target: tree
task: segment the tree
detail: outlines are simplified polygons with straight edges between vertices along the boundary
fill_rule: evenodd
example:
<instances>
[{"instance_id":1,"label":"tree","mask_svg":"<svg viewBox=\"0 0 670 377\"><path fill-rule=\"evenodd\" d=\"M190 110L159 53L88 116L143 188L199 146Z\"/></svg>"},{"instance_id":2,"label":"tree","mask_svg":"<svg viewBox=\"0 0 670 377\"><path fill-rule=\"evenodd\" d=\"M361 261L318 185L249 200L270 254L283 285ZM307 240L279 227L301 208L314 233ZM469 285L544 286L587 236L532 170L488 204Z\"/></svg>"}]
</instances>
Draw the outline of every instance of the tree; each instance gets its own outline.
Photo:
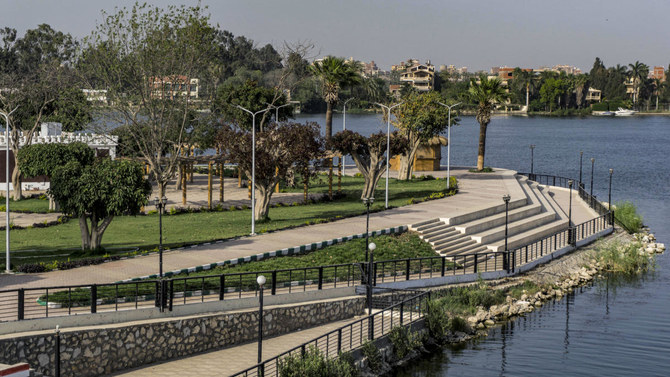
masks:
<instances>
[{"instance_id":1,"label":"tree","mask_svg":"<svg viewBox=\"0 0 670 377\"><path fill-rule=\"evenodd\" d=\"M252 126L252 118L248 113L234 106L239 105L255 113L267 108L274 102L274 106L281 106L287 103L285 96L283 94L277 99L275 99L275 90L261 86L255 81L248 81L243 85L224 85L219 88L216 99L213 104L212 111L218 114L222 114L224 121L236 124L244 130L251 130ZM257 117L256 123L257 131L262 131L266 123L275 116L276 111L272 110L261 114ZM285 106L279 109L279 120L274 121L285 120L292 116L292 106Z\"/></svg>"},{"instance_id":2,"label":"tree","mask_svg":"<svg viewBox=\"0 0 670 377\"><path fill-rule=\"evenodd\" d=\"M78 142L67 144L52 143L48 144L35 144L24 147L19 150L18 156L18 160L21 166L23 174L28 177L34 177L43 176L52 177L56 170L66 165L68 162L75 161L82 165L89 165L93 163L95 158L95 154L94 150L84 143ZM52 196L49 194L49 210L58 210L57 205Z\"/></svg>"},{"instance_id":3,"label":"tree","mask_svg":"<svg viewBox=\"0 0 670 377\"><path fill-rule=\"evenodd\" d=\"M197 119L193 116L196 106L207 106L208 97L201 98L198 104L190 96L196 78L200 84L209 82L215 55L215 31L201 7L171 6L163 9L149 5L135 4L131 9L123 8L111 15L103 13L103 20L86 40L81 60L86 79L93 80L106 88L111 110L105 113L115 124L125 125L128 136L136 146L135 150L149 166L151 174L158 184L159 197L163 195L167 184L176 172L180 162L179 156L194 130L191 126L203 121L199 114Z\"/></svg>"},{"instance_id":4,"label":"tree","mask_svg":"<svg viewBox=\"0 0 670 377\"><path fill-rule=\"evenodd\" d=\"M320 157L323 153L324 142L320 134L318 124L314 123L301 124L297 123L271 123L262 131L256 133L256 146L255 189L260 193L256 197L254 218L260 222L268 219L270 201L275 187L287 174L294 165L308 166L310 161ZM235 129L225 124L218 135L217 140L222 151L232 160L237 162L240 167L248 177L252 177L252 162L250 157L252 153L252 134L247 130Z\"/></svg>"},{"instance_id":5,"label":"tree","mask_svg":"<svg viewBox=\"0 0 670 377\"><path fill-rule=\"evenodd\" d=\"M658 111L659 103L659 97L663 91L666 87L666 82L659 78L655 78L653 81L654 88L654 92L656 96L655 110Z\"/></svg>"},{"instance_id":6,"label":"tree","mask_svg":"<svg viewBox=\"0 0 670 377\"><path fill-rule=\"evenodd\" d=\"M137 214L142 206L146 204L152 189L150 183L144 178L142 166L138 163L129 161L115 161L105 158L88 165L83 165L77 161L71 161L56 170L51 178L51 186L48 192L60 205L63 212L79 219L83 250L100 250L103 234L115 216L126 214Z\"/></svg>"},{"instance_id":7,"label":"tree","mask_svg":"<svg viewBox=\"0 0 670 377\"><path fill-rule=\"evenodd\" d=\"M416 92L410 94L403 98L404 103L395 110L396 119L393 123L399 130L399 136L407 140L407 149L400 153L400 160L399 175L398 179L403 180L407 180L411 178L415 156L420 144L426 142L446 130L448 126L448 109L438 103L443 100L438 93L434 92L420 93Z\"/></svg>"},{"instance_id":8,"label":"tree","mask_svg":"<svg viewBox=\"0 0 670 377\"><path fill-rule=\"evenodd\" d=\"M3 60L10 62L11 66L0 68L0 107L0 111L7 113L18 107L10 119L11 133L10 146L14 153L15 165L12 175L13 195L14 201L22 198L20 164L18 160L18 153L21 147L31 145L36 131L40 124L56 111L66 105L62 101L60 104L54 103L66 92L66 87L72 83L73 77L70 67L71 60L76 46L71 36L54 30L49 25L43 24L36 29L27 30L23 38L16 39L16 32L8 28L3 31Z\"/></svg>"},{"instance_id":9,"label":"tree","mask_svg":"<svg viewBox=\"0 0 670 377\"><path fill-rule=\"evenodd\" d=\"M646 64L636 61L635 63L629 64L630 69L629 73L629 77L633 80L633 104L637 105L639 101L639 92L640 86L646 79L649 72L649 68Z\"/></svg>"},{"instance_id":10,"label":"tree","mask_svg":"<svg viewBox=\"0 0 670 377\"><path fill-rule=\"evenodd\" d=\"M533 72L516 67L513 72L513 79L512 84L516 87L525 89L525 98L526 112L529 108L530 90L533 83Z\"/></svg>"},{"instance_id":11,"label":"tree","mask_svg":"<svg viewBox=\"0 0 670 377\"><path fill-rule=\"evenodd\" d=\"M61 123L63 127L63 131L70 132L83 130L93 119L92 114L92 108L90 103L80 89L72 87L62 89L55 101L50 103L46 112L49 114L44 117L47 122L57 122Z\"/></svg>"},{"instance_id":12,"label":"tree","mask_svg":"<svg viewBox=\"0 0 670 377\"><path fill-rule=\"evenodd\" d=\"M322 95L327 105L326 116L326 125L325 136L328 141L332 135L332 124L333 106L338 102L340 89L348 86L352 86L361 82L360 69L359 65L355 62L348 62L341 58L328 56L322 60L314 62L310 67L312 74L320 79L322 86Z\"/></svg>"},{"instance_id":13,"label":"tree","mask_svg":"<svg viewBox=\"0 0 670 377\"><path fill-rule=\"evenodd\" d=\"M502 102L508 98L501 81L497 78L489 80L487 76L482 74L479 78L479 82L473 78L471 80L471 85L468 91L471 101L478 104L476 115L476 119L480 125L477 165L477 170L481 172L484 168L485 148L487 127L491 119L491 114L494 103L498 102Z\"/></svg>"},{"instance_id":14,"label":"tree","mask_svg":"<svg viewBox=\"0 0 670 377\"><path fill-rule=\"evenodd\" d=\"M387 135L382 132L365 137L358 133L348 130L337 132L331 139L329 145L331 149L339 151L341 153L351 155L358 169L365 178L365 184L362 192L361 199L374 197L374 191L379 180L386 170L386 160L384 156L387 146ZM407 149L407 144L406 139L399 136L397 130L390 135L390 154L395 155Z\"/></svg>"}]
</instances>

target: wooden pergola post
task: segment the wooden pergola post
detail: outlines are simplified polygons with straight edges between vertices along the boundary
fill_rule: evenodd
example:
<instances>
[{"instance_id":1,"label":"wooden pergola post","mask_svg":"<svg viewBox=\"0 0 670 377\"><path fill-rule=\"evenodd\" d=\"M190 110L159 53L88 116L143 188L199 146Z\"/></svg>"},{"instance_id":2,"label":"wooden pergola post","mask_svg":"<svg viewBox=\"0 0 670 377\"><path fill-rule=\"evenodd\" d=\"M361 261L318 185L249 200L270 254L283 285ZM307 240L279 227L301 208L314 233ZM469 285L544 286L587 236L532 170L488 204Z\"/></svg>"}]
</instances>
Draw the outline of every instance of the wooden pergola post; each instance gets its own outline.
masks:
<instances>
[{"instance_id":1,"label":"wooden pergola post","mask_svg":"<svg viewBox=\"0 0 670 377\"><path fill-rule=\"evenodd\" d=\"M252 184L251 180L249 180L247 181L248 187L248 198L251 199L252 197L252 190L251 192L252 188Z\"/></svg>"},{"instance_id":2,"label":"wooden pergola post","mask_svg":"<svg viewBox=\"0 0 670 377\"><path fill-rule=\"evenodd\" d=\"M224 201L224 162L220 162L219 164L220 180L220 198L219 200L222 204Z\"/></svg>"},{"instance_id":3,"label":"wooden pergola post","mask_svg":"<svg viewBox=\"0 0 670 377\"><path fill-rule=\"evenodd\" d=\"M208 209L211 210L212 208L212 167L213 163L211 160L208 164Z\"/></svg>"},{"instance_id":4,"label":"wooden pergola post","mask_svg":"<svg viewBox=\"0 0 670 377\"><path fill-rule=\"evenodd\" d=\"M342 157L339 157L338 160L337 173L338 171L338 187L337 191L339 195L341 192L342 174Z\"/></svg>"},{"instance_id":5,"label":"wooden pergola post","mask_svg":"<svg viewBox=\"0 0 670 377\"><path fill-rule=\"evenodd\" d=\"M278 182L275 187L275 193L279 193L279 182ZM278 176L279 171L278 167L276 167L275 176Z\"/></svg>"},{"instance_id":6,"label":"wooden pergola post","mask_svg":"<svg viewBox=\"0 0 670 377\"><path fill-rule=\"evenodd\" d=\"M194 181L194 162L191 162L187 165L189 165L189 177L190 183L193 183ZM190 156L193 157L195 148L194 146L191 146L189 149Z\"/></svg>"}]
</instances>

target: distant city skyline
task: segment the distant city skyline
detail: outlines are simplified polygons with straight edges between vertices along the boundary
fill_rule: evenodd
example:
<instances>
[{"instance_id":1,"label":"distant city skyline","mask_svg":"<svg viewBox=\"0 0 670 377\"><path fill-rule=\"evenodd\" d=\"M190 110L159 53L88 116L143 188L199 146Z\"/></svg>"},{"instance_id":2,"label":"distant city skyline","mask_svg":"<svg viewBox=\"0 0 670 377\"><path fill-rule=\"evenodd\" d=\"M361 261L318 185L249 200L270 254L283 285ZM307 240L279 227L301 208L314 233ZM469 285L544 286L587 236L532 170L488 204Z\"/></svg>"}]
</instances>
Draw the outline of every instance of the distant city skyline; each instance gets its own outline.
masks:
<instances>
[{"instance_id":1,"label":"distant city skyline","mask_svg":"<svg viewBox=\"0 0 670 377\"><path fill-rule=\"evenodd\" d=\"M374 60L381 70L389 70L391 65L413 58L423 61L429 60L437 67L444 65L466 66L470 72L501 66L532 68L543 66L566 65L575 66L587 73L598 56L607 66L626 65L638 60L650 66L667 66L670 61L667 33L663 32L670 9L670 2L659 0L643 0L635 3L619 0L594 0L586 2L574 0L548 1L513 0L505 3L489 0L413 1L387 0L353 1L296 0L278 1L238 0L222 1L204 0L199 3L208 7L213 23L238 36L245 36L259 45L270 43L279 49L284 42L309 41L315 44L314 57L329 55L348 57L367 62ZM41 23L46 23L79 39L88 34L101 19L101 9L113 13L115 7L132 6L135 1L33 0L3 0L0 27L13 27L21 34ZM197 5L198 1L154 0L147 3L162 6L174 4Z\"/></svg>"}]
</instances>

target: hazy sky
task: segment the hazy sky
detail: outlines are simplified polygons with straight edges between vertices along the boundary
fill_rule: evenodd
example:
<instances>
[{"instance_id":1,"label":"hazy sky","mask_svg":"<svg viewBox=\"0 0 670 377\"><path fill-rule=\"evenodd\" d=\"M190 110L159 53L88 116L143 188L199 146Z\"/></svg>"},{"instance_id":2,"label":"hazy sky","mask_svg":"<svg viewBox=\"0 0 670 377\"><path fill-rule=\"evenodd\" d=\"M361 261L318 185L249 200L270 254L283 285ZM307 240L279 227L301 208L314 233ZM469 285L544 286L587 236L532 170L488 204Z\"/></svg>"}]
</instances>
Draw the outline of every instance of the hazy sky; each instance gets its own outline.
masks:
<instances>
[{"instance_id":1,"label":"hazy sky","mask_svg":"<svg viewBox=\"0 0 670 377\"><path fill-rule=\"evenodd\" d=\"M670 0L509 0L505 1L483 0L406 0L373 0L367 1L325 0L204 0L200 3L209 7L213 22L237 35L244 35L260 45L268 43L279 46L285 41L309 40L315 44L320 55L351 56L360 61L375 60L380 68L385 70L407 58L430 59L434 65L447 64L469 67L470 71L498 66L538 67L542 65L569 64L589 71L597 55L607 66L630 63L639 60L651 66L660 65L667 67L670 62ZM0 0L0 27L9 26L17 29L20 33L41 23L47 23L56 29L81 37L87 35L100 19L100 10L113 11L114 7L131 6L135 1L63 0ZM147 0L153 4L198 4L194 1Z\"/></svg>"}]
</instances>

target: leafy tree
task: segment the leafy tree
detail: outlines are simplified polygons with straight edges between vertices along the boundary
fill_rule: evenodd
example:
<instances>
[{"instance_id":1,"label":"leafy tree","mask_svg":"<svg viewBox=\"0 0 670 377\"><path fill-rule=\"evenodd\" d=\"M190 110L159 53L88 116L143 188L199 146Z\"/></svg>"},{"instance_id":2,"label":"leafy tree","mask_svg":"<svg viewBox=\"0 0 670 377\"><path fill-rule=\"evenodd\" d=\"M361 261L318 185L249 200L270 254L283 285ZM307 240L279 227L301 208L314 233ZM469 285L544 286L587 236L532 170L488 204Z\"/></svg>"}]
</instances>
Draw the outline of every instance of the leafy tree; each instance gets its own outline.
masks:
<instances>
[{"instance_id":1,"label":"leafy tree","mask_svg":"<svg viewBox=\"0 0 670 377\"><path fill-rule=\"evenodd\" d=\"M129 161L113 161L109 159L102 159L89 165L84 165L76 161L71 161L56 170L51 178L51 186L48 192L60 205L63 212L72 216L78 217L81 233L83 250L96 250L100 249L103 234L115 216L126 214L137 214L142 206L146 204L151 191L151 184L144 178L142 166L138 163Z\"/></svg>"},{"instance_id":2,"label":"leafy tree","mask_svg":"<svg viewBox=\"0 0 670 377\"><path fill-rule=\"evenodd\" d=\"M560 103L560 99L567 91L567 84L564 79L551 77L546 79L540 89L540 99L545 105L549 109L549 113L553 111L553 107L555 103Z\"/></svg>"},{"instance_id":3,"label":"leafy tree","mask_svg":"<svg viewBox=\"0 0 670 377\"><path fill-rule=\"evenodd\" d=\"M646 64L636 61L635 63L629 64L630 70L629 75L633 82L633 101L634 105L637 105L639 101L639 93L640 87L646 79L649 72L649 68Z\"/></svg>"},{"instance_id":4,"label":"leafy tree","mask_svg":"<svg viewBox=\"0 0 670 377\"><path fill-rule=\"evenodd\" d=\"M476 115L476 119L480 125L477 165L477 170L481 172L484 168L485 148L487 127L491 119L491 114L494 103L498 102L502 102L508 98L508 96L500 80L496 78L489 80L487 76L482 74L479 78L479 82L473 78L471 80L471 85L468 93L472 102L478 103Z\"/></svg>"},{"instance_id":5,"label":"leafy tree","mask_svg":"<svg viewBox=\"0 0 670 377\"><path fill-rule=\"evenodd\" d=\"M63 131L69 132L82 130L93 120L92 113L92 108L90 103L80 89L72 87L62 89L54 102L50 103L45 121L54 122L60 122L63 126Z\"/></svg>"},{"instance_id":6,"label":"leafy tree","mask_svg":"<svg viewBox=\"0 0 670 377\"><path fill-rule=\"evenodd\" d=\"M230 122L236 124L245 130L251 130L252 126L252 117L246 112L234 106L239 105L255 113L267 108L274 101L274 106L281 106L286 104L286 98L282 95L275 100L276 90L261 86L255 81L248 81L243 85L225 85L219 88L216 99L213 104L212 111L218 114L222 114L226 122ZM256 129L262 131L269 120L275 116L276 111L272 110L267 112L259 114L256 118ZM279 111L279 121L285 120L292 116L292 106L283 106Z\"/></svg>"},{"instance_id":7,"label":"leafy tree","mask_svg":"<svg viewBox=\"0 0 670 377\"><path fill-rule=\"evenodd\" d=\"M322 95L327 105L326 114L326 127L325 134L328 141L332 135L332 124L333 106L339 101L339 92L341 88L358 84L361 82L360 69L359 65L355 62L348 62L341 58L328 56L322 60L315 62L310 68L313 75L320 79L322 86Z\"/></svg>"},{"instance_id":8,"label":"leafy tree","mask_svg":"<svg viewBox=\"0 0 670 377\"><path fill-rule=\"evenodd\" d=\"M48 25L42 24L36 29L27 30L23 37L17 39L15 30L5 28L2 33L3 38L2 60L8 62L9 66L0 68L0 106L0 111L7 113L17 109L10 119L11 131L10 147L14 153L15 165L12 175L13 195L15 201L22 197L20 164L17 158L20 147L32 144L34 134L41 122L66 105L62 102L56 103L63 93L67 93L66 88L74 82L70 64L76 45L70 35L54 30ZM21 144L21 135L26 136Z\"/></svg>"},{"instance_id":9,"label":"leafy tree","mask_svg":"<svg viewBox=\"0 0 670 377\"><path fill-rule=\"evenodd\" d=\"M417 151L421 143L426 142L446 130L448 126L448 109L438 103L443 100L437 92L420 93L415 92L403 97L404 103L395 110L396 119L393 123L399 130L399 136L407 140L407 149L400 153L400 157L399 180L410 180L413 170L413 162Z\"/></svg>"},{"instance_id":10,"label":"leafy tree","mask_svg":"<svg viewBox=\"0 0 670 377\"><path fill-rule=\"evenodd\" d=\"M261 221L268 219L269 205L275 187L287 174L294 165L308 166L310 161L322 156L324 143L319 131L318 124L314 123L301 124L297 123L271 123L262 131L256 133L256 145L255 188L258 192L255 205L255 219ZM250 158L252 151L252 134L247 130L235 129L227 125L222 127L217 139L222 151L232 160L237 162L248 178L252 176L252 162Z\"/></svg>"},{"instance_id":11,"label":"leafy tree","mask_svg":"<svg viewBox=\"0 0 670 377\"><path fill-rule=\"evenodd\" d=\"M655 110L658 111L659 105L659 97L666 87L666 81L664 81L656 77L653 81L654 89L654 93L656 96Z\"/></svg>"},{"instance_id":12,"label":"leafy tree","mask_svg":"<svg viewBox=\"0 0 670 377\"><path fill-rule=\"evenodd\" d=\"M187 95L181 95L181 86L188 88L193 78L202 83L210 82L216 45L216 32L200 7L170 6L164 9L144 4L135 4L131 9L123 8L111 15L103 14L103 20L85 41L81 67L87 78L101 84L106 88L111 110L106 113L116 125L125 125L129 137L135 145L135 150L148 164L152 175L158 184L159 196L163 195L167 184L175 174L179 164L180 150L188 143L193 131L190 125L197 125L193 114L197 104ZM207 106L208 97L200 99Z\"/></svg>"},{"instance_id":13,"label":"leafy tree","mask_svg":"<svg viewBox=\"0 0 670 377\"><path fill-rule=\"evenodd\" d=\"M525 101L526 109L529 109L530 95L531 88L534 87L534 75L532 71L523 70L517 66L513 72L513 80L511 81L512 87L518 92L521 88L525 93Z\"/></svg>"},{"instance_id":14,"label":"leafy tree","mask_svg":"<svg viewBox=\"0 0 670 377\"><path fill-rule=\"evenodd\" d=\"M366 137L350 130L337 132L331 139L329 144L332 149L351 156L360 172L365 177L365 185L362 193L361 198L365 198L374 197L374 191L379 180L386 170L386 160L384 157L387 147L387 135L382 132ZM399 136L397 130L390 135L390 154L394 155L398 154L407 149L407 142L405 138Z\"/></svg>"}]
</instances>

